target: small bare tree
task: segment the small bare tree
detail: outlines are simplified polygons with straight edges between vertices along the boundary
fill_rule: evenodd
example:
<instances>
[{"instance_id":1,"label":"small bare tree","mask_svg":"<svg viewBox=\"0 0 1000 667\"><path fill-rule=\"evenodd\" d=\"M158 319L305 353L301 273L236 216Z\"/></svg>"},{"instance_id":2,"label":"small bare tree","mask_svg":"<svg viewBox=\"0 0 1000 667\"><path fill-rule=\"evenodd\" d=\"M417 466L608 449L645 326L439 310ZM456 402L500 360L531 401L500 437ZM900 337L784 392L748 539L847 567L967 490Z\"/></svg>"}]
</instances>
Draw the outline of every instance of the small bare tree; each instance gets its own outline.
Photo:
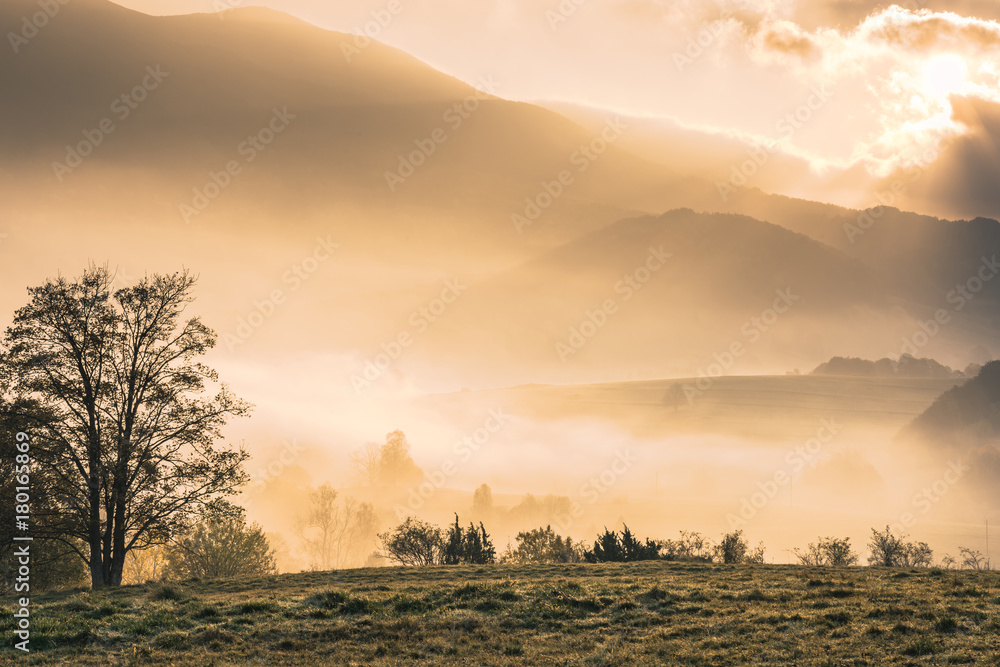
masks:
<instances>
[{"instance_id":1,"label":"small bare tree","mask_svg":"<svg viewBox=\"0 0 1000 667\"><path fill-rule=\"evenodd\" d=\"M361 564L374 546L379 523L374 508L369 503L360 503L351 497L338 502L338 494L328 483L310 492L310 505L306 515L297 519L293 529L309 559L309 569L323 571L343 568Z\"/></svg>"},{"instance_id":2,"label":"small bare tree","mask_svg":"<svg viewBox=\"0 0 1000 667\"><path fill-rule=\"evenodd\" d=\"M962 558L962 568L973 570L990 570L990 560L980 552L961 546L959 550Z\"/></svg>"},{"instance_id":3,"label":"small bare tree","mask_svg":"<svg viewBox=\"0 0 1000 667\"><path fill-rule=\"evenodd\" d=\"M369 442L351 454L350 458L352 467L355 475L360 482L369 486L373 486L378 482L381 469L380 462L381 460L380 445L373 442Z\"/></svg>"}]
</instances>

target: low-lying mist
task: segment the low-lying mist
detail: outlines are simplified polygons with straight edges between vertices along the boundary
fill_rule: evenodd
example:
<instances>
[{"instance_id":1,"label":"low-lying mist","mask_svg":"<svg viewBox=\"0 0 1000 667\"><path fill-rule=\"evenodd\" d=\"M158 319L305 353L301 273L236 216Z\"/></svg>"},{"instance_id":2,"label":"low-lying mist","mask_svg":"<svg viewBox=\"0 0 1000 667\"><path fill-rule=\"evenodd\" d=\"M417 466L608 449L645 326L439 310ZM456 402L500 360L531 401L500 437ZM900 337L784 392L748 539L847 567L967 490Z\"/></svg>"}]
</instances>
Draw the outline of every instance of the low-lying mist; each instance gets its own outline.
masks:
<instances>
[{"instance_id":1,"label":"low-lying mist","mask_svg":"<svg viewBox=\"0 0 1000 667\"><path fill-rule=\"evenodd\" d=\"M792 551L825 536L848 537L864 558L871 529L886 527L930 544L937 560L963 546L987 552L985 524L1000 504L983 461L997 461L996 449L936 447L896 437L898 431L959 380L894 380L885 384L868 378L760 377L723 378L693 401L669 402L670 388L693 380L589 386L528 386L506 390L465 392L389 402L369 400L367 409L348 412L331 405L324 418L263 432L257 427L241 432L253 452L253 483L242 498L252 518L283 539L282 568L293 569L311 566L292 524L308 515L311 492L326 483L336 489L341 503L371 504L378 526L357 538L342 566L379 565L377 533L389 530L411 515L445 527L455 521L483 523L501 554L520 532L550 525L556 533L590 544L602 530L628 527L641 538L676 539L680 531L696 531L718 541L722 534L740 528L754 544L764 542L767 562L796 562ZM396 428L403 432L419 474L393 484L364 478L354 455L369 441L381 445ZM884 402L864 401L865 392L878 392Z\"/></svg>"}]
</instances>

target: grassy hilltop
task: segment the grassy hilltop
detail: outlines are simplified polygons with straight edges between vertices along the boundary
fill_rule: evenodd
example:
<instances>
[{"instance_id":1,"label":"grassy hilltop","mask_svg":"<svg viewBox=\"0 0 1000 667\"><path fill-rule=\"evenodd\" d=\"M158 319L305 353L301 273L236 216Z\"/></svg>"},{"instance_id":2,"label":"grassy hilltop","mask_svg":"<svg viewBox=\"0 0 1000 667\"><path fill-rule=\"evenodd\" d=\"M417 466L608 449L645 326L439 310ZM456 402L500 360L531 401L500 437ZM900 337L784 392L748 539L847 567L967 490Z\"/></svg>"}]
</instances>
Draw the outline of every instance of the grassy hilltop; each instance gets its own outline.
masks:
<instances>
[{"instance_id":1,"label":"grassy hilltop","mask_svg":"<svg viewBox=\"0 0 1000 667\"><path fill-rule=\"evenodd\" d=\"M76 591L40 596L33 600L32 664L117 665L419 665L810 665L1000 665L1000 574L989 572L781 566L725 566L660 562L634 564L403 568L281 575L274 578L134 586L103 592ZM2 664L28 664L24 656L7 647L0 656ZM11 613L3 614L3 635L12 636Z\"/></svg>"}]
</instances>

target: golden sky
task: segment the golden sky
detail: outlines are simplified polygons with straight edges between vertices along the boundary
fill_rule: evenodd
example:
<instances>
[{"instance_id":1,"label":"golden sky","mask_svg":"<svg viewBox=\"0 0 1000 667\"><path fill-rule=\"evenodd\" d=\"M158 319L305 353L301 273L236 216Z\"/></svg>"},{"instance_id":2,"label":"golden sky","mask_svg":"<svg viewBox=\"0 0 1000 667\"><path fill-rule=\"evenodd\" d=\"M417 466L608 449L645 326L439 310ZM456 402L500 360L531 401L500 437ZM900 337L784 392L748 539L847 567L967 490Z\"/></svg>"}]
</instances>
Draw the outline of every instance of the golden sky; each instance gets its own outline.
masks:
<instances>
[{"instance_id":1,"label":"golden sky","mask_svg":"<svg viewBox=\"0 0 1000 667\"><path fill-rule=\"evenodd\" d=\"M950 96L957 95L1000 103L1000 2L911 0L893 6L864 0L483 0L358 0L350 2L299 0L117 0L120 4L149 13L217 12L228 7L267 6L335 31L368 33L468 82L491 76L501 97L518 100L575 102L637 115L668 116L694 127L714 129L779 143L785 150L809 158L816 168L862 164L873 174L884 175L902 163L917 161L929 146L964 129L953 120Z\"/></svg>"}]
</instances>

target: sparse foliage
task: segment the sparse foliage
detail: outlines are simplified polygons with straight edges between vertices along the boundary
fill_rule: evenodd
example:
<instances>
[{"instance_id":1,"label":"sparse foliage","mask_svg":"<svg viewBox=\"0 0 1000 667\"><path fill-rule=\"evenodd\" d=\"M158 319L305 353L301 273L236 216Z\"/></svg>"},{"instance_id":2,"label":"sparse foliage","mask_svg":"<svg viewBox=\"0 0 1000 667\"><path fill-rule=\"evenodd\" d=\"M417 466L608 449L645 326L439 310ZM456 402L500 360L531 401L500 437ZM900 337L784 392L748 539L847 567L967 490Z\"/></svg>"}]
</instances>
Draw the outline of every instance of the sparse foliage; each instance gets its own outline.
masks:
<instances>
[{"instance_id":1,"label":"sparse foliage","mask_svg":"<svg viewBox=\"0 0 1000 667\"><path fill-rule=\"evenodd\" d=\"M327 483L310 492L309 505L306 515L296 518L293 529L309 559L309 569L325 571L362 564L374 545L378 527L378 520L373 506L368 503L360 503L350 497L338 502L338 493Z\"/></svg>"},{"instance_id":2,"label":"sparse foliage","mask_svg":"<svg viewBox=\"0 0 1000 667\"><path fill-rule=\"evenodd\" d=\"M210 579L268 575L276 573L274 554L260 526L256 524L248 525L241 512L234 516L212 516L201 522L167 549L167 578L187 579L196 577Z\"/></svg>"},{"instance_id":3,"label":"sparse foliage","mask_svg":"<svg viewBox=\"0 0 1000 667\"><path fill-rule=\"evenodd\" d=\"M415 518L409 517L392 531L380 534L384 556L389 559L406 566L420 566L440 563L444 545L440 529L433 525Z\"/></svg>"},{"instance_id":4,"label":"sparse foliage","mask_svg":"<svg viewBox=\"0 0 1000 667\"><path fill-rule=\"evenodd\" d=\"M710 540L697 532L681 531L679 540L665 540L658 543L661 556L664 560L673 561L711 562L713 557L713 546Z\"/></svg>"},{"instance_id":5,"label":"sparse foliage","mask_svg":"<svg viewBox=\"0 0 1000 667\"><path fill-rule=\"evenodd\" d=\"M508 548L503 557L503 562L521 564L575 563L583 560L583 544L575 543L568 537L564 538L554 532L550 525L544 529L540 528L525 532L521 532L516 536L517 548Z\"/></svg>"},{"instance_id":6,"label":"sparse foliage","mask_svg":"<svg viewBox=\"0 0 1000 667\"><path fill-rule=\"evenodd\" d=\"M827 537L819 539L818 543L810 543L805 551L793 550L802 565L823 566L849 566L858 565L859 555L851 549L850 538L839 538Z\"/></svg>"},{"instance_id":7,"label":"sparse foliage","mask_svg":"<svg viewBox=\"0 0 1000 667\"><path fill-rule=\"evenodd\" d=\"M885 531L881 532L873 528L871 541L868 546L871 553L869 560L869 565L884 567L930 567L933 561L933 553L926 542L907 542L905 535L894 535L887 525Z\"/></svg>"},{"instance_id":8,"label":"sparse foliage","mask_svg":"<svg viewBox=\"0 0 1000 667\"><path fill-rule=\"evenodd\" d=\"M991 568L989 559L980 552L961 546L959 550L962 558L961 565L963 569L977 570L990 570Z\"/></svg>"},{"instance_id":9,"label":"sparse foliage","mask_svg":"<svg viewBox=\"0 0 1000 667\"><path fill-rule=\"evenodd\" d=\"M350 458L352 467L355 475L360 482L368 486L375 486L378 482L381 470L381 453L380 446L374 442L368 442L360 448L352 453Z\"/></svg>"},{"instance_id":10,"label":"sparse foliage","mask_svg":"<svg viewBox=\"0 0 1000 667\"><path fill-rule=\"evenodd\" d=\"M714 548L714 554L717 562L725 564L762 564L764 560L764 545L760 543L756 549L751 549L748 540L744 537L741 529L724 535L721 541Z\"/></svg>"},{"instance_id":11,"label":"sparse foliage","mask_svg":"<svg viewBox=\"0 0 1000 667\"><path fill-rule=\"evenodd\" d=\"M157 545L142 550L134 549L127 554L123 576L123 584L139 584L151 581L160 581L165 577L167 565L167 548L161 545Z\"/></svg>"}]
</instances>

